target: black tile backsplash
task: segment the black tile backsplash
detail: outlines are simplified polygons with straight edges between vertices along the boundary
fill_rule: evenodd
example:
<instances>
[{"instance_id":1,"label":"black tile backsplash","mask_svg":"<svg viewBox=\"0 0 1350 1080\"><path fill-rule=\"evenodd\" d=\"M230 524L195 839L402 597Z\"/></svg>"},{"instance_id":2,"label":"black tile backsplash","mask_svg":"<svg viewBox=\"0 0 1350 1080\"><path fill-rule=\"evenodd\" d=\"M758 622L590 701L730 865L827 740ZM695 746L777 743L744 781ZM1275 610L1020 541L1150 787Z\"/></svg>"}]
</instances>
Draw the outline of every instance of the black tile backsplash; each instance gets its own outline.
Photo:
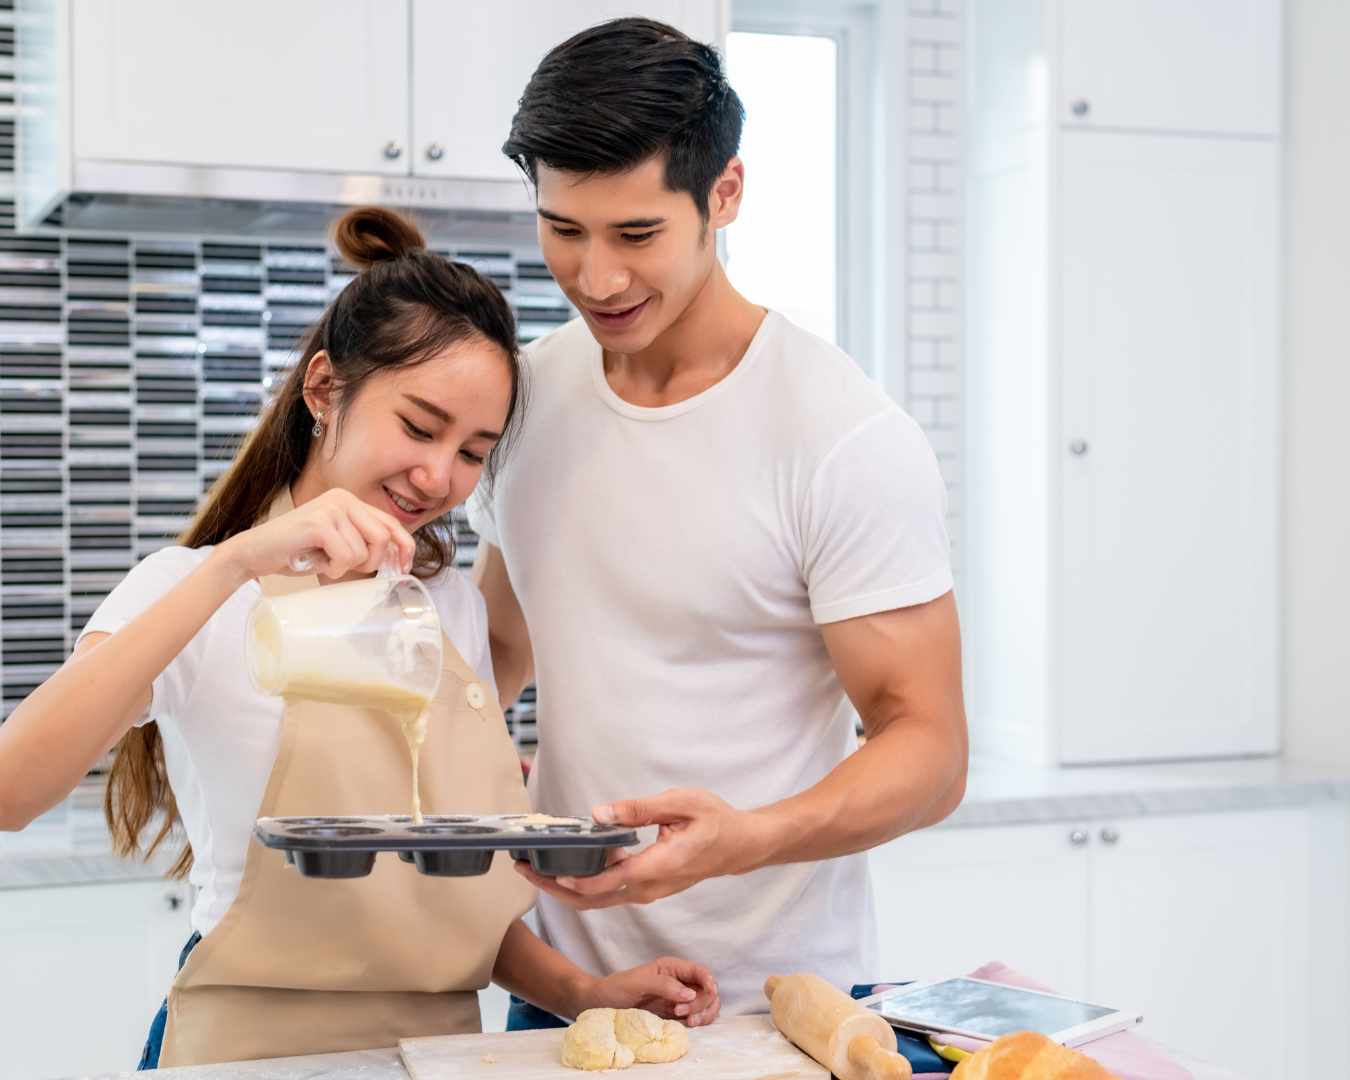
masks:
<instances>
[{"instance_id":1,"label":"black tile backsplash","mask_svg":"<svg viewBox=\"0 0 1350 1080\"><path fill-rule=\"evenodd\" d=\"M274 380L292 364L303 333L353 273L320 242L267 244L155 236L14 235L12 202L0 201L0 682L3 716L55 669L102 598L135 562L172 540L189 521L202 494L223 470L254 421ZM445 248L441 253L469 262L499 285L513 302L524 341L542 335L571 316L571 310L536 253L477 245L471 249ZM533 691L529 691L512 718L523 746L533 745ZM460 565L472 563L477 540L461 515L455 515Z\"/></svg>"}]
</instances>

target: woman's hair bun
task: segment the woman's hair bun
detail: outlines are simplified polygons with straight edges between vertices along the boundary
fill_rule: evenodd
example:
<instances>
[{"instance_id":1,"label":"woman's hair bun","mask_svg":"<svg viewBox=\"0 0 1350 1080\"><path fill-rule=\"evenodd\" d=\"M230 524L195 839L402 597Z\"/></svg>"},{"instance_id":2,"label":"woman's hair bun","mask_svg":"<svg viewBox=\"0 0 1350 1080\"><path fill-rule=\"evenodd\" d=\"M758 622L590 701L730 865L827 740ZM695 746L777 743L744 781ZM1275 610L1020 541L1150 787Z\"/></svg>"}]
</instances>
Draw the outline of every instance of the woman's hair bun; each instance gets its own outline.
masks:
<instances>
[{"instance_id":1,"label":"woman's hair bun","mask_svg":"<svg viewBox=\"0 0 1350 1080\"><path fill-rule=\"evenodd\" d=\"M425 241L419 227L408 218L391 210L374 206L362 206L348 210L334 225L334 243L339 253L348 263L363 270L376 263L397 258L425 248Z\"/></svg>"}]
</instances>

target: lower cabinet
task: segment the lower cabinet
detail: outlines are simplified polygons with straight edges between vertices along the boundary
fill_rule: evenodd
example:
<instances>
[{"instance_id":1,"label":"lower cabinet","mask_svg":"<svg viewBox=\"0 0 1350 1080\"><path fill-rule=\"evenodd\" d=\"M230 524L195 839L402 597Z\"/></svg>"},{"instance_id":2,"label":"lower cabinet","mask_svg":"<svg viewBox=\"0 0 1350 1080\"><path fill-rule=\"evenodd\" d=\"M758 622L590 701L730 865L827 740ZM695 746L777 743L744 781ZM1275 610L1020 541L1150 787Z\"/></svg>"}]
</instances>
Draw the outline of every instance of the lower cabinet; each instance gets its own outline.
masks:
<instances>
[{"instance_id":1,"label":"lower cabinet","mask_svg":"<svg viewBox=\"0 0 1350 1080\"><path fill-rule=\"evenodd\" d=\"M1087 994L1089 967L1085 945L1088 935L1088 859L1067 840L1070 830L1060 825L982 829L932 829L904 837L869 853L879 918L880 970L875 973L878 980L935 978L969 972L987 961L999 960L1066 994Z\"/></svg>"},{"instance_id":2,"label":"lower cabinet","mask_svg":"<svg viewBox=\"0 0 1350 1080\"><path fill-rule=\"evenodd\" d=\"M0 890L0 1073L8 1080L37 1080L64 1075L133 1070L139 1061L148 1027L175 973L178 955L189 935L189 890L185 884L154 881Z\"/></svg>"},{"instance_id":3,"label":"lower cabinet","mask_svg":"<svg viewBox=\"0 0 1350 1080\"><path fill-rule=\"evenodd\" d=\"M1314 849L1327 815L1308 807L1045 825L934 829L900 839L870 853L882 931L878 978L933 978L968 972L986 961L999 960L1059 992L1141 1012L1147 1037L1186 1054L1251 1076L1306 1075L1314 978L1311 951L1318 940L1346 941L1342 926L1319 926L1315 910L1344 921L1348 907L1313 898ZM1339 842L1332 857L1343 861L1348 855Z\"/></svg>"}]
</instances>

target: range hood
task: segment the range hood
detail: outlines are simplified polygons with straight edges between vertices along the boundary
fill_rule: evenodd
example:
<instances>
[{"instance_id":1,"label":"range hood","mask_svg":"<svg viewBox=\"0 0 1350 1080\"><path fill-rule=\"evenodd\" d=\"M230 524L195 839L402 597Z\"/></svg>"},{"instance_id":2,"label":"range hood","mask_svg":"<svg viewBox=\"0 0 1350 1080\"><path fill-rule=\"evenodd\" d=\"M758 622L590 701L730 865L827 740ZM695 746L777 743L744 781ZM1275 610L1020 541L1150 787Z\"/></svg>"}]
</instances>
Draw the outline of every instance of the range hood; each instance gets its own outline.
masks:
<instances>
[{"instance_id":1,"label":"range hood","mask_svg":"<svg viewBox=\"0 0 1350 1080\"><path fill-rule=\"evenodd\" d=\"M126 234L175 233L208 236L309 240L324 236L334 219L349 206L373 204L410 211L430 239L526 244L535 243L533 200L525 182L423 178L98 161L74 161L63 170L59 161L44 160L29 143L20 149L18 200L19 228L38 232L58 228Z\"/></svg>"}]
</instances>

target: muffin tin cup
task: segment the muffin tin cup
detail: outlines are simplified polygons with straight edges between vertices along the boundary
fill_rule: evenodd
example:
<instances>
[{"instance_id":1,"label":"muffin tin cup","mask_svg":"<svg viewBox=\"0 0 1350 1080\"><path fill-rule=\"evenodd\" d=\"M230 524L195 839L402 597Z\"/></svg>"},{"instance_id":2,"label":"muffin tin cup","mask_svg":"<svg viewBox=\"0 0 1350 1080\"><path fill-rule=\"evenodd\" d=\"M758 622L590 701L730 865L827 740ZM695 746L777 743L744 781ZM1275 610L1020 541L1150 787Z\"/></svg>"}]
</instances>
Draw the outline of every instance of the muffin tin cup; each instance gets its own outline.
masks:
<instances>
[{"instance_id":1,"label":"muffin tin cup","mask_svg":"<svg viewBox=\"0 0 1350 1080\"><path fill-rule=\"evenodd\" d=\"M595 824L580 818L553 824L521 824L528 815L457 815L427 815L419 826L407 816L369 815L262 818L255 824L255 838L264 845L282 851L287 861L306 877L353 878L370 874L377 854L388 850L429 876L466 877L487 874L497 851L507 851L511 858L528 862L540 876L592 876L606 868L609 849L637 844L636 830Z\"/></svg>"}]
</instances>

